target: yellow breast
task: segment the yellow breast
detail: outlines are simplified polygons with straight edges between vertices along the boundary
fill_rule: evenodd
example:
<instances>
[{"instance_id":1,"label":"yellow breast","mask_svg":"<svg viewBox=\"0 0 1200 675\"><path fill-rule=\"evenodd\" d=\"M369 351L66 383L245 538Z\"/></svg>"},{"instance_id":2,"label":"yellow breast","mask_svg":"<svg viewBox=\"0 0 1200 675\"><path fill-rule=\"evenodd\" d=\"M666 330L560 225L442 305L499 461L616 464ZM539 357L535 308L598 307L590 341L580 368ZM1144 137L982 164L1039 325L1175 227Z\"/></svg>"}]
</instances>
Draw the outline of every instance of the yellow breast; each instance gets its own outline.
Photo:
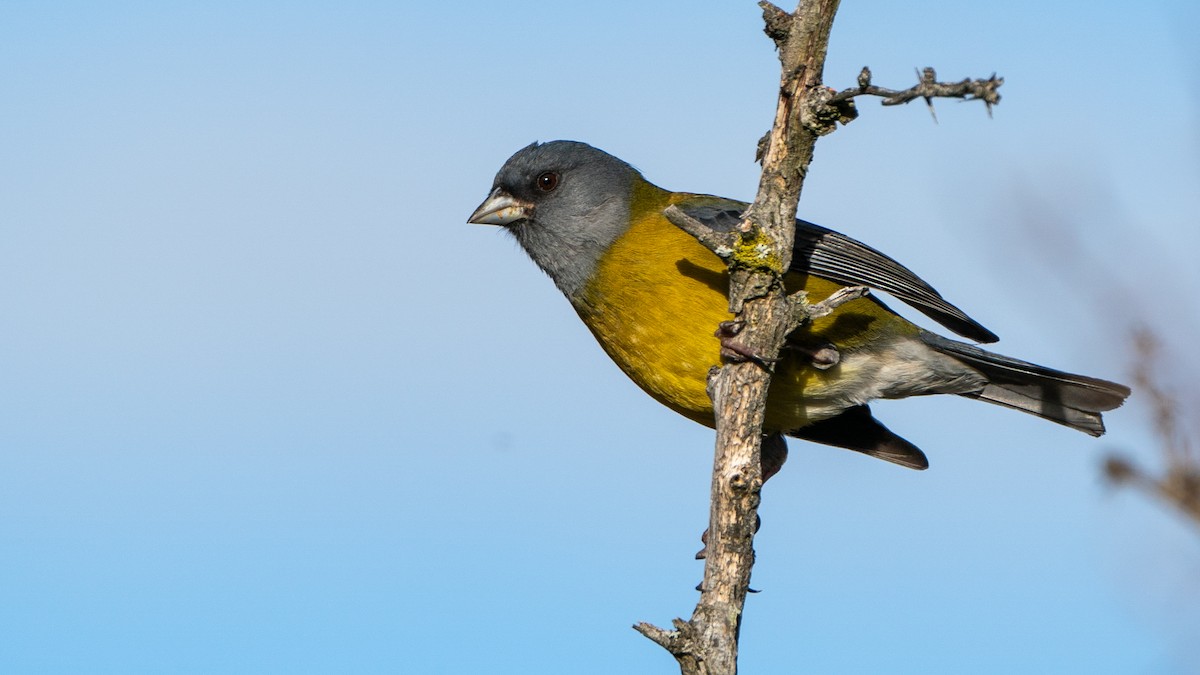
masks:
<instances>
[{"instance_id":1,"label":"yellow breast","mask_svg":"<svg viewBox=\"0 0 1200 675\"><path fill-rule=\"evenodd\" d=\"M707 371L719 363L719 341L713 334L719 323L733 318L727 309L728 280L725 263L661 215L665 207L690 195L669 193L646 183L635 188L630 211L635 215L628 230L602 257L592 279L575 307L606 352L629 377L659 402L698 422L713 425L712 405L706 391ZM823 398L838 378L854 378L847 361L825 372L810 367L804 358L785 353L770 394L766 424L770 430L794 430L837 412L823 405ZM869 340L893 315L870 300L855 300L807 330L813 340L833 339L839 345ZM793 274L784 281L793 289L803 286L813 300L822 300L841 286L822 279Z\"/></svg>"}]
</instances>

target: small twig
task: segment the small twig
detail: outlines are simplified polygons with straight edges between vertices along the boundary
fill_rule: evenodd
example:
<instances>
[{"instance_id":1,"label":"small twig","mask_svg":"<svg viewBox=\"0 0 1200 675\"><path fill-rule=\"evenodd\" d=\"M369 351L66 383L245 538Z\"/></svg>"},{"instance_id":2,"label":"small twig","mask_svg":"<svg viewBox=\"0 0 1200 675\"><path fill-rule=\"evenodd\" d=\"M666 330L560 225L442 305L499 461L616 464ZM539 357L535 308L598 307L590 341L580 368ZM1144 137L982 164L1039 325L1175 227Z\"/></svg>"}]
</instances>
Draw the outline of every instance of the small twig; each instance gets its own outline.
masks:
<instances>
[{"instance_id":1,"label":"small twig","mask_svg":"<svg viewBox=\"0 0 1200 675\"><path fill-rule=\"evenodd\" d=\"M1181 465L1174 465L1167 468L1161 477L1155 477L1128 459L1114 454L1105 458L1104 467L1105 474L1112 484L1132 487L1176 508L1185 515L1200 524L1200 469Z\"/></svg>"},{"instance_id":2,"label":"small twig","mask_svg":"<svg viewBox=\"0 0 1200 675\"><path fill-rule=\"evenodd\" d=\"M737 238L737 234L730 232L719 232L684 212L675 205L671 205L664 210L663 214L670 222L694 237L711 251L726 261L733 253Z\"/></svg>"},{"instance_id":3,"label":"small twig","mask_svg":"<svg viewBox=\"0 0 1200 675\"><path fill-rule=\"evenodd\" d=\"M777 48L781 48L785 44L792 27L792 15L786 11L768 2L760 2L759 6L763 11L764 31L775 43Z\"/></svg>"},{"instance_id":4,"label":"small twig","mask_svg":"<svg viewBox=\"0 0 1200 675\"><path fill-rule=\"evenodd\" d=\"M853 286L840 288L824 300L813 304L808 304L802 290L789 298L793 304L795 313L793 317L796 327L808 322L828 315L845 303L864 297L869 294L870 290L867 286Z\"/></svg>"},{"instance_id":5,"label":"small twig","mask_svg":"<svg viewBox=\"0 0 1200 675\"><path fill-rule=\"evenodd\" d=\"M935 70L929 66L918 74L919 84L904 90L895 90L876 86L871 83L872 74L869 68L864 67L858 77L857 87L849 88L834 94L828 102L832 105L850 100L855 97L865 95L878 96L883 98L882 104L886 106L904 104L919 98L923 98L933 114L932 98L957 98L965 100L983 100L990 118L992 112L992 107L1000 102L1001 97L998 90L1005 80L993 74L988 79L965 79L959 82L950 83L938 82Z\"/></svg>"}]
</instances>

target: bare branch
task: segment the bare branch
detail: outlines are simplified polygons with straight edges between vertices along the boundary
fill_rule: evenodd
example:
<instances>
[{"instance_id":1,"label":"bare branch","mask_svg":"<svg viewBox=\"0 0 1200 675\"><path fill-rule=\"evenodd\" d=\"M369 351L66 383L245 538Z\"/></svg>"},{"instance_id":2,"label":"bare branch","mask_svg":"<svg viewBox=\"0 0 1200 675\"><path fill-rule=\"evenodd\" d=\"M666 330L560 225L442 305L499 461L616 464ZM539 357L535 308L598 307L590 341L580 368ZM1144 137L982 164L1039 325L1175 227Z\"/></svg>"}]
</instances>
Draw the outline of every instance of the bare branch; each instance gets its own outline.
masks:
<instances>
[{"instance_id":1,"label":"bare branch","mask_svg":"<svg viewBox=\"0 0 1200 675\"><path fill-rule=\"evenodd\" d=\"M783 283L793 251L797 205L817 139L855 118L854 96L887 92L889 105L902 102L909 92L894 92L871 86L869 69L861 73L858 88L839 93L822 83L828 39L839 0L804 0L792 14L762 0L765 31L777 47L782 72L772 131L759 142L757 156L763 168L756 198L732 232L717 232L673 206L665 211L667 218L726 261L729 267L729 311L737 317L719 327L724 365L709 372L708 392L713 401L717 434L711 490L710 519L702 553L705 563L700 599L689 621L674 619L674 630L665 630L643 622L634 628L675 655L684 675L734 675L737 670L738 636L754 558L753 540L758 523L757 511L763 482L781 467L787 448L778 432L764 436L765 403L773 369L789 333L806 321L831 313L836 307L868 294L865 286L846 288L809 307L802 292L787 296ZM828 368L840 362L840 353L832 344L786 345L807 355L816 368ZM937 83L933 69L927 69L912 97L949 96L960 86ZM989 107L1000 100L995 90L1002 81L993 77L990 84L959 96L982 98Z\"/></svg>"},{"instance_id":2,"label":"bare branch","mask_svg":"<svg viewBox=\"0 0 1200 675\"><path fill-rule=\"evenodd\" d=\"M864 67L860 73L856 87L846 89L833 95L829 102L833 104L848 101L858 96L867 95L883 97L882 104L886 106L904 104L919 98L923 98L933 112L932 98L957 98L965 100L982 100L985 104L989 116L994 105L998 104L1001 98L998 89L1004 82L1004 78L999 78L993 73L988 79L965 79L959 82L949 83L938 82L935 70L929 66L918 74L918 84L904 90L895 90L876 86L871 83L872 75L869 68Z\"/></svg>"},{"instance_id":3,"label":"bare branch","mask_svg":"<svg viewBox=\"0 0 1200 675\"><path fill-rule=\"evenodd\" d=\"M826 103L833 92L820 83L830 32L839 0L805 0L792 15L767 2L760 2L768 35L776 42L782 67L779 94L772 133L760 146L763 170L757 197L734 232L727 234L706 232L704 225L676 211L668 217L730 263L730 310L745 329L738 332L739 362L728 362L709 376L709 392L715 406L717 435L701 597L689 622L675 621L675 631L667 631L642 623L636 629L671 651L685 674L733 675L737 669L738 636L754 558L753 537L758 524L757 509L764 477L762 439L770 369L764 365L775 361L794 322L797 304L784 293L782 278L791 263L797 202L817 138L833 129L840 114Z\"/></svg>"},{"instance_id":4,"label":"bare branch","mask_svg":"<svg viewBox=\"0 0 1200 675\"><path fill-rule=\"evenodd\" d=\"M633 628L662 647L675 656L680 664L682 675L708 675L709 671L701 660L695 656L701 651L695 643L695 632L690 624L679 619L673 619L674 630L669 631L657 627L645 622L635 624Z\"/></svg>"}]
</instances>

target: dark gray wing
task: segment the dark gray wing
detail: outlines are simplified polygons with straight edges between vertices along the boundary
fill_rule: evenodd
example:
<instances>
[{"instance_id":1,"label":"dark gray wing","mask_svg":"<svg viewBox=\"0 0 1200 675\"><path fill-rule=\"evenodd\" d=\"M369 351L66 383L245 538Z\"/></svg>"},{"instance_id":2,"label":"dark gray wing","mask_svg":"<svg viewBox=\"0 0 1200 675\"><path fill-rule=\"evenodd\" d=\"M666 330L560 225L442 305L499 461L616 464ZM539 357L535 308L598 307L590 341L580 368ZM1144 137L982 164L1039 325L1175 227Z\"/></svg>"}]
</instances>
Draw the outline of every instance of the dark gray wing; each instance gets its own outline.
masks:
<instances>
[{"instance_id":1,"label":"dark gray wing","mask_svg":"<svg viewBox=\"0 0 1200 675\"><path fill-rule=\"evenodd\" d=\"M845 285L862 285L894 296L961 336L984 343L996 342L998 337L959 309L942 298L940 294L911 271L886 255L858 241L829 229L798 219L791 271L799 273L808 273ZM685 213L719 231L727 231L736 226L748 204L707 195L697 195L676 205Z\"/></svg>"}]
</instances>

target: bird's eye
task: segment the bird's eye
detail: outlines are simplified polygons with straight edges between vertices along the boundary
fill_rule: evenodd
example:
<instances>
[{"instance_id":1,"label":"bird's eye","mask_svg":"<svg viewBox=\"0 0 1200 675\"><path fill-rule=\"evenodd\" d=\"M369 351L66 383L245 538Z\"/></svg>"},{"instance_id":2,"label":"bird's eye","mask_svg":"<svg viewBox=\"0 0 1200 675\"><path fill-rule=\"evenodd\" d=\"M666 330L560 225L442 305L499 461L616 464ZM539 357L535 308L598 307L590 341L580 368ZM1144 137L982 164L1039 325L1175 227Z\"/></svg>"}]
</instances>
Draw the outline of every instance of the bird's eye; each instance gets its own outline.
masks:
<instances>
[{"instance_id":1,"label":"bird's eye","mask_svg":"<svg viewBox=\"0 0 1200 675\"><path fill-rule=\"evenodd\" d=\"M554 172L542 172L536 179L535 183L538 189L544 192L551 192L556 188L559 182L559 175Z\"/></svg>"}]
</instances>

